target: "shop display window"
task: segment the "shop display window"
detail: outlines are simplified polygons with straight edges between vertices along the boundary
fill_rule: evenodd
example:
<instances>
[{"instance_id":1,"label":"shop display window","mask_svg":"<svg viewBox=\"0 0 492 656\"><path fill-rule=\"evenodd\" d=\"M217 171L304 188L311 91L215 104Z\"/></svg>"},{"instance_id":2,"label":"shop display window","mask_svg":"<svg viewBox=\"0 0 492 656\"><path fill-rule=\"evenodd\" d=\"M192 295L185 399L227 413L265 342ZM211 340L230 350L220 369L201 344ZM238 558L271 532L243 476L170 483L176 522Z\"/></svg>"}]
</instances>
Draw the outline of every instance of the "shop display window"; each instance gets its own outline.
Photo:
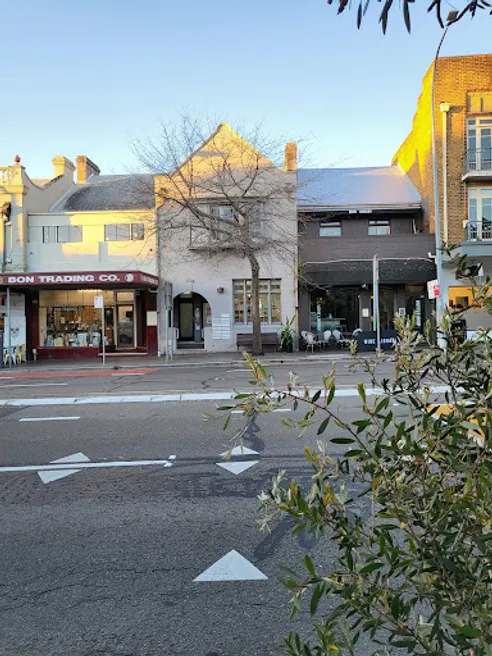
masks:
<instances>
[{"instance_id":1,"label":"shop display window","mask_svg":"<svg viewBox=\"0 0 492 656\"><path fill-rule=\"evenodd\" d=\"M98 348L102 346L101 309L94 309L94 296L104 296L105 328L104 338L106 346L113 346L115 341L115 327L114 323L115 309L115 293L111 290L44 290L40 292L39 307L40 343L41 347L91 347Z\"/></svg>"}]
</instances>

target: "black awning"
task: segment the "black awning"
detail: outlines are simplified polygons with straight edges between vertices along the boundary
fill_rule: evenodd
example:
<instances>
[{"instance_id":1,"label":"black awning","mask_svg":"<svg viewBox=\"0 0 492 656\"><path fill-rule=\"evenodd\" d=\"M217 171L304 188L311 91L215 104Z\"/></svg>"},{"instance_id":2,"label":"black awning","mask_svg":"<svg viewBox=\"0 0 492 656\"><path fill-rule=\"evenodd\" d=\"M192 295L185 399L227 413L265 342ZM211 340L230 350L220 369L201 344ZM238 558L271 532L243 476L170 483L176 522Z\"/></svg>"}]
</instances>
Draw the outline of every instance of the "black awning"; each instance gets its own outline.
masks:
<instances>
[{"instance_id":1,"label":"black awning","mask_svg":"<svg viewBox=\"0 0 492 656\"><path fill-rule=\"evenodd\" d=\"M353 285L372 284L373 278L373 263L369 260L350 260L352 261L312 264L304 266L304 276L307 280L319 285L337 285L344 284ZM424 283L437 277L435 263L430 259L406 259L392 260L388 259L379 261L380 283L388 284Z\"/></svg>"}]
</instances>

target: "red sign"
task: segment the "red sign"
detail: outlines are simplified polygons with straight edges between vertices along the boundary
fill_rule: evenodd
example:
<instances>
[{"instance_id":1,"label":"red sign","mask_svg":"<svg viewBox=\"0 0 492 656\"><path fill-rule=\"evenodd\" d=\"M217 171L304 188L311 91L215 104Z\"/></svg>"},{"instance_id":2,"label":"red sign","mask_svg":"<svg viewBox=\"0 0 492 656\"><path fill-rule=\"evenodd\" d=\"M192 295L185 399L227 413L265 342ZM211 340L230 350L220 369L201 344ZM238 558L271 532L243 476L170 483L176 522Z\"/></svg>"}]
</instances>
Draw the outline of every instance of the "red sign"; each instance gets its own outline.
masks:
<instances>
[{"instance_id":1,"label":"red sign","mask_svg":"<svg viewBox=\"0 0 492 656\"><path fill-rule=\"evenodd\" d=\"M66 285L84 287L104 286L129 285L133 287L142 286L147 286L157 287L159 283L159 279L152 275L138 271L106 271L102 272L38 273L24 273L20 274L8 273L0 274L0 286L41 286Z\"/></svg>"}]
</instances>

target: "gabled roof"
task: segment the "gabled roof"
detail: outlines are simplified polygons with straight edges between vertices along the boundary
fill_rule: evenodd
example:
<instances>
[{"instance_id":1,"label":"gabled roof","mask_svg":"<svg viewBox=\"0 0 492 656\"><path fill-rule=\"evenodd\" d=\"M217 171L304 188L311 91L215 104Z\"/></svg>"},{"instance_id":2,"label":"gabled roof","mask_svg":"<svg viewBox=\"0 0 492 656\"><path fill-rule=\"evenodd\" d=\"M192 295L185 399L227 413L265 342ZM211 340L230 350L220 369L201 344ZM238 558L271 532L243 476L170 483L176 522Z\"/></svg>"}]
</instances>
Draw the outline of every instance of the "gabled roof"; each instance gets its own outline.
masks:
<instances>
[{"instance_id":1,"label":"gabled roof","mask_svg":"<svg viewBox=\"0 0 492 656\"><path fill-rule=\"evenodd\" d=\"M298 169L298 202L300 209L328 208L333 209L355 209L359 208L376 209L408 209L413 207L418 208L421 204L420 195L406 174L397 166L382 167L311 169Z\"/></svg>"},{"instance_id":2,"label":"gabled roof","mask_svg":"<svg viewBox=\"0 0 492 656\"><path fill-rule=\"evenodd\" d=\"M84 184L75 186L50 209L54 212L69 212L102 211L149 210L154 208L155 204L154 194L153 175L147 174L137 175L123 174L121 175L93 176Z\"/></svg>"}]
</instances>

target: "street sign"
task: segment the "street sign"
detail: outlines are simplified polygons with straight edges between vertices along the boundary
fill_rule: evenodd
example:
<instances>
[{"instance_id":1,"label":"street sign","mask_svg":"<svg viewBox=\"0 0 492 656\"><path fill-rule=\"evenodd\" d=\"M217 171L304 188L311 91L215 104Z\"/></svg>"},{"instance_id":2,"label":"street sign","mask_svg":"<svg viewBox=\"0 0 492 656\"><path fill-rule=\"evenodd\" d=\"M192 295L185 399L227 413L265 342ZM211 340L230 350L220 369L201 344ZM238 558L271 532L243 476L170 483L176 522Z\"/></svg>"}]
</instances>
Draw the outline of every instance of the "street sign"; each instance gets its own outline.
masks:
<instances>
[{"instance_id":1,"label":"street sign","mask_svg":"<svg viewBox=\"0 0 492 656\"><path fill-rule=\"evenodd\" d=\"M104 305L104 297L101 295L97 295L99 296L94 296L94 308L99 309L103 309Z\"/></svg>"},{"instance_id":2,"label":"street sign","mask_svg":"<svg viewBox=\"0 0 492 656\"><path fill-rule=\"evenodd\" d=\"M428 297L430 300L435 299L440 297L440 290L439 285L437 280L432 280L427 282Z\"/></svg>"}]
</instances>

